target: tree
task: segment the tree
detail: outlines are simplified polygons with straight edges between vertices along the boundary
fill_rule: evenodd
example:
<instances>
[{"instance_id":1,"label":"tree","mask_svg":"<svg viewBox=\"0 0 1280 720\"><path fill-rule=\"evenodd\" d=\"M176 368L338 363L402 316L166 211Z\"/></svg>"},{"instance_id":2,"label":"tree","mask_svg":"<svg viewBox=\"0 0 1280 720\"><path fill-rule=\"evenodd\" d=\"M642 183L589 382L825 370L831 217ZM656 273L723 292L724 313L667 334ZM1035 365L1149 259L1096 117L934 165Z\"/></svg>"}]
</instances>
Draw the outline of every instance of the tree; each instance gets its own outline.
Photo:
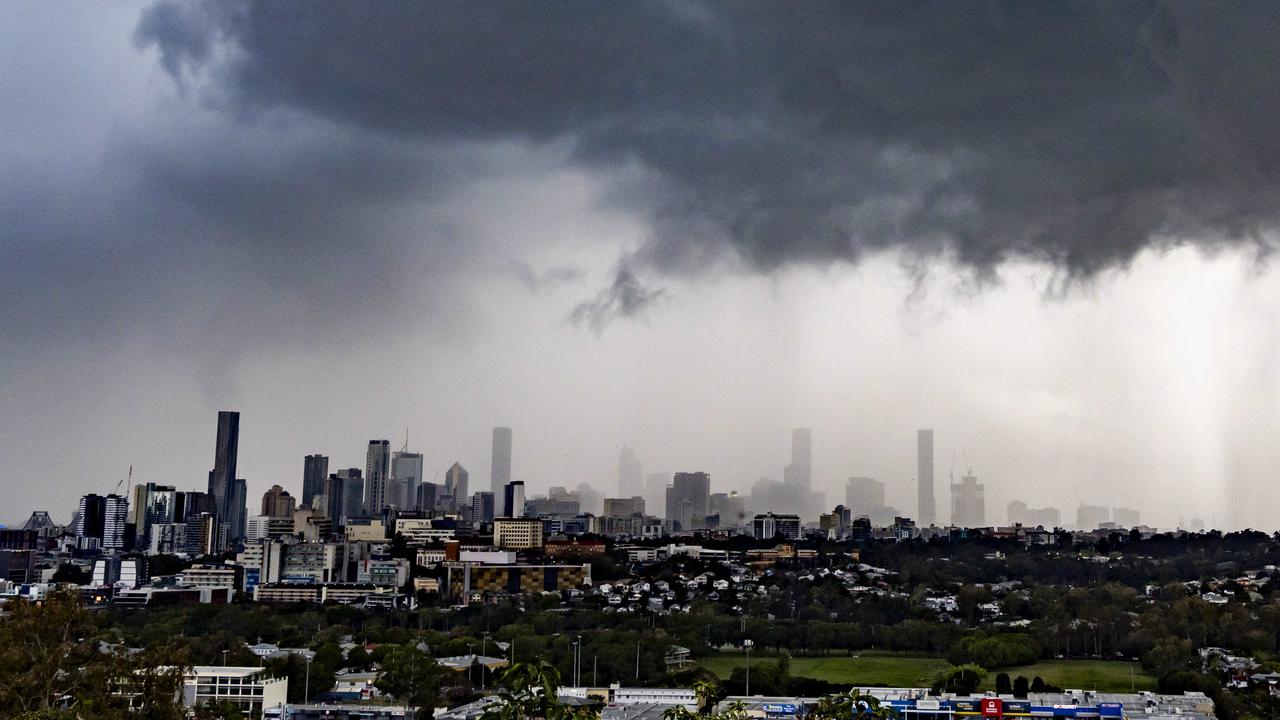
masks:
<instances>
[{"instance_id":1,"label":"tree","mask_svg":"<svg viewBox=\"0 0 1280 720\"><path fill-rule=\"evenodd\" d=\"M383 671L375 684L378 689L410 705L425 709L434 709L437 705L442 684L443 671L434 659L411 646L401 646L388 652L384 658L382 665Z\"/></svg>"},{"instance_id":2,"label":"tree","mask_svg":"<svg viewBox=\"0 0 1280 720\"><path fill-rule=\"evenodd\" d=\"M996 693L1002 695L1012 694L1012 687L1009 675L1007 673L1001 672L995 677L995 685Z\"/></svg>"},{"instance_id":3,"label":"tree","mask_svg":"<svg viewBox=\"0 0 1280 720\"><path fill-rule=\"evenodd\" d=\"M826 696L820 699L816 707L805 716L813 720L848 720L852 717L856 720L889 720L896 716L891 708L881 705L878 699L870 695L851 691Z\"/></svg>"},{"instance_id":4,"label":"tree","mask_svg":"<svg viewBox=\"0 0 1280 720\"><path fill-rule=\"evenodd\" d=\"M1014 679L1013 686L1013 695L1018 698L1025 698L1028 696L1030 689L1028 680L1024 675L1019 675Z\"/></svg>"},{"instance_id":5,"label":"tree","mask_svg":"<svg viewBox=\"0 0 1280 720\"><path fill-rule=\"evenodd\" d=\"M84 695L92 679L88 671L98 654L95 641L91 638L92 620L75 593L68 592L51 593L41 604L17 599L6 606L7 617L0 623L0 706L14 710L20 715L48 712L70 703L74 705Z\"/></svg>"},{"instance_id":6,"label":"tree","mask_svg":"<svg viewBox=\"0 0 1280 720\"><path fill-rule=\"evenodd\" d=\"M591 708L570 706L560 703L556 693L560 680L559 670L543 658L533 662L522 662L511 665L503 674L499 681L498 702L485 710L480 720L529 720L535 718L546 720L594 720L599 714Z\"/></svg>"},{"instance_id":7,"label":"tree","mask_svg":"<svg viewBox=\"0 0 1280 720\"><path fill-rule=\"evenodd\" d=\"M986 670L979 666L971 664L966 664L951 667L940 672L934 679L932 689L936 692L945 692L959 694L970 694L976 691L987 675Z\"/></svg>"}]
</instances>

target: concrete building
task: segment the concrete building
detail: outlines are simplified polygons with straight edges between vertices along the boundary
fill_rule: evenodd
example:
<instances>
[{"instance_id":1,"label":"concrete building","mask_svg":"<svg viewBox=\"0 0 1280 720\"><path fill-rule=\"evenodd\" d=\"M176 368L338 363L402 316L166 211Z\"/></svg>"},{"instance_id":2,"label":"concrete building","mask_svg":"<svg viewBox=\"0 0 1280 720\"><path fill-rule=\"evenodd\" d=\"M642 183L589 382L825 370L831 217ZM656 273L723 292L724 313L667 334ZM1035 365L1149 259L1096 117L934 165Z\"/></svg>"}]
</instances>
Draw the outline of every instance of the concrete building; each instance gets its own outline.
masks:
<instances>
[{"instance_id":1,"label":"concrete building","mask_svg":"<svg viewBox=\"0 0 1280 720\"><path fill-rule=\"evenodd\" d=\"M634 497L610 498L604 498L604 510L603 514L605 518L626 518L634 515L645 516L645 499L639 495Z\"/></svg>"},{"instance_id":2,"label":"concrete building","mask_svg":"<svg viewBox=\"0 0 1280 720\"><path fill-rule=\"evenodd\" d=\"M1080 504L1077 509L1076 527L1081 530L1091 531L1096 529L1111 521L1111 512L1109 507Z\"/></svg>"},{"instance_id":3,"label":"concrete building","mask_svg":"<svg viewBox=\"0 0 1280 720\"><path fill-rule=\"evenodd\" d=\"M985 486L971 473L963 475L960 483L951 483L951 524L958 527L971 528L986 527L985 506Z\"/></svg>"},{"instance_id":4,"label":"concrete building","mask_svg":"<svg viewBox=\"0 0 1280 720\"><path fill-rule=\"evenodd\" d=\"M472 516L473 524L478 527L483 524L491 523L496 516L495 509L495 499L493 493L486 491L478 491L472 494Z\"/></svg>"},{"instance_id":5,"label":"concrete building","mask_svg":"<svg viewBox=\"0 0 1280 720\"><path fill-rule=\"evenodd\" d=\"M460 508L468 495L469 473L459 462L455 462L445 473L444 494L445 499L440 502L443 509L454 511ZM495 493L495 498L501 497L502 488Z\"/></svg>"},{"instance_id":6,"label":"concrete building","mask_svg":"<svg viewBox=\"0 0 1280 720\"><path fill-rule=\"evenodd\" d=\"M529 518L495 518L494 523L493 543L495 547L507 550L516 550L537 549L542 547L544 542L544 524L541 519Z\"/></svg>"},{"instance_id":7,"label":"concrete building","mask_svg":"<svg viewBox=\"0 0 1280 720\"><path fill-rule=\"evenodd\" d=\"M771 513L756 514L753 520L753 536L759 540L769 540L775 537L780 536L790 539L798 539L801 534L801 522L798 515L783 515Z\"/></svg>"},{"instance_id":8,"label":"concrete building","mask_svg":"<svg viewBox=\"0 0 1280 720\"><path fill-rule=\"evenodd\" d=\"M392 504L399 508L413 510L417 509L418 491L423 479L423 456L419 453L408 452L407 446L392 456L391 475L396 492Z\"/></svg>"},{"instance_id":9,"label":"concrete building","mask_svg":"<svg viewBox=\"0 0 1280 720\"><path fill-rule=\"evenodd\" d=\"M864 516L871 517L876 511L885 506L885 484L873 478L867 477L850 477L847 482L845 505L854 516Z\"/></svg>"},{"instance_id":10,"label":"concrete building","mask_svg":"<svg viewBox=\"0 0 1280 720\"><path fill-rule=\"evenodd\" d=\"M934 440L933 429L922 429L917 431L917 476L916 480L918 493L918 516L916 520L919 525L925 527L936 524L937 520L934 487Z\"/></svg>"},{"instance_id":11,"label":"concrete building","mask_svg":"<svg viewBox=\"0 0 1280 720\"><path fill-rule=\"evenodd\" d=\"M709 474L704 472L683 472L674 474L672 485L666 489L666 522L673 532L688 532L705 527L705 519L709 510L710 480Z\"/></svg>"},{"instance_id":12,"label":"concrete building","mask_svg":"<svg viewBox=\"0 0 1280 720\"><path fill-rule=\"evenodd\" d=\"M264 709L281 707L286 703L288 679L284 678L272 678L264 667L193 666L185 677L182 692L184 706L193 708L201 705L228 703L252 720L262 719Z\"/></svg>"},{"instance_id":13,"label":"concrete building","mask_svg":"<svg viewBox=\"0 0 1280 720\"><path fill-rule=\"evenodd\" d=\"M494 427L492 433L491 460L491 491L496 499L503 497L504 489L507 484L511 482L513 433L510 427Z\"/></svg>"},{"instance_id":14,"label":"concrete building","mask_svg":"<svg viewBox=\"0 0 1280 720\"><path fill-rule=\"evenodd\" d=\"M262 498L260 515L277 518L292 517L295 508L294 497L279 485L272 485L270 489L265 492Z\"/></svg>"},{"instance_id":15,"label":"concrete building","mask_svg":"<svg viewBox=\"0 0 1280 720\"><path fill-rule=\"evenodd\" d=\"M367 514L372 517L379 516L384 508L389 505L390 469L390 459L389 440L370 440L367 449L365 475L365 509Z\"/></svg>"},{"instance_id":16,"label":"concrete building","mask_svg":"<svg viewBox=\"0 0 1280 720\"><path fill-rule=\"evenodd\" d=\"M792 442L791 463L784 468L784 484L807 491L811 490L812 482L812 431L808 428L797 428L792 431Z\"/></svg>"},{"instance_id":17,"label":"concrete building","mask_svg":"<svg viewBox=\"0 0 1280 720\"><path fill-rule=\"evenodd\" d=\"M619 495L624 496L641 494L645 492L645 481L642 464L638 458L635 449L631 447L625 447L620 451L619 458L618 481L617 491ZM605 515L609 515L606 510Z\"/></svg>"},{"instance_id":18,"label":"concrete building","mask_svg":"<svg viewBox=\"0 0 1280 720\"><path fill-rule=\"evenodd\" d=\"M304 457L304 470L302 498L302 506L310 508L316 496L326 494L326 481L329 476L328 468L329 457L319 454L312 454Z\"/></svg>"},{"instance_id":19,"label":"concrete building","mask_svg":"<svg viewBox=\"0 0 1280 720\"><path fill-rule=\"evenodd\" d=\"M503 488L503 501L500 516L507 518L515 518L524 517L526 508L525 497L525 487L523 481L513 481L507 483Z\"/></svg>"},{"instance_id":20,"label":"concrete building","mask_svg":"<svg viewBox=\"0 0 1280 720\"><path fill-rule=\"evenodd\" d=\"M1112 522L1117 526L1123 528L1133 528L1140 525L1140 514L1138 510L1120 507L1117 507L1112 510Z\"/></svg>"},{"instance_id":21,"label":"concrete building","mask_svg":"<svg viewBox=\"0 0 1280 720\"><path fill-rule=\"evenodd\" d=\"M445 563L446 577L444 589L447 596L469 599L473 593L498 593L517 594L567 590L591 584L591 564L573 565L483 565L459 562Z\"/></svg>"},{"instance_id":22,"label":"concrete building","mask_svg":"<svg viewBox=\"0 0 1280 720\"><path fill-rule=\"evenodd\" d=\"M232 524L232 515L238 516L238 512L232 512L235 508L232 494L232 486L237 476L238 438L240 417L238 412L230 411L219 411L218 416L214 466L208 476L208 492L213 496L217 514L222 521Z\"/></svg>"},{"instance_id":23,"label":"concrete building","mask_svg":"<svg viewBox=\"0 0 1280 720\"><path fill-rule=\"evenodd\" d=\"M1053 529L1061 526L1061 515L1059 510L1053 507L1037 508L1031 508L1024 501L1014 500L1007 505L1007 522L1011 525L1021 525L1028 528L1041 527L1048 529Z\"/></svg>"}]
</instances>

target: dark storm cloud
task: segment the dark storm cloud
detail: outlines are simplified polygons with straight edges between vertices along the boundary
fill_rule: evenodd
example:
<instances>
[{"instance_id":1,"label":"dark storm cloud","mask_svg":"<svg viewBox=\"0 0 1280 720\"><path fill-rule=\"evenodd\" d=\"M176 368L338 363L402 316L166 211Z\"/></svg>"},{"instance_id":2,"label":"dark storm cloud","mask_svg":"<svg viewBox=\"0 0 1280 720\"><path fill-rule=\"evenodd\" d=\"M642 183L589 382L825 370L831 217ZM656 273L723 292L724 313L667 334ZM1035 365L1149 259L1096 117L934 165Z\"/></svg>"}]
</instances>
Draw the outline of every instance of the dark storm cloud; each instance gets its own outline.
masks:
<instances>
[{"instance_id":1,"label":"dark storm cloud","mask_svg":"<svg viewBox=\"0 0 1280 720\"><path fill-rule=\"evenodd\" d=\"M580 303L575 307L570 316L571 323L580 327L586 327L597 333L603 332L610 322L617 317L630 318L638 317L652 305L666 295L663 289L651 289L644 286L629 267L624 266L618 269L610 286L601 290L594 299Z\"/></svg>"},{"instance_id":2,"label":"dark storm cloud","mask_svg":"<svg viewBox=\"0 0 1280 720\"><path fill-rule=\"evenodd\" d=\"M604 308L638 309L650 293L617 301L639 287L638 270L685 272L726 251L764 272L791 264L855 261L867 251L896 246L919 258L946 253L982 276L1013 257L1050 263L1072 279L1125 263L1146 247L1171 242L1259 244L1280 214L1280 5L1257 3L587 3L163 3L153 6L138 26L138 42L159 48L163 64L178 77L209 77L237 113L290 107L380 134L439 142L470 140L570 141L583 165L640 164L663 185L645 204L654 231L650 244L629 257L615 283L574 317L595 319Z\"/></svg>"}]
</instances>

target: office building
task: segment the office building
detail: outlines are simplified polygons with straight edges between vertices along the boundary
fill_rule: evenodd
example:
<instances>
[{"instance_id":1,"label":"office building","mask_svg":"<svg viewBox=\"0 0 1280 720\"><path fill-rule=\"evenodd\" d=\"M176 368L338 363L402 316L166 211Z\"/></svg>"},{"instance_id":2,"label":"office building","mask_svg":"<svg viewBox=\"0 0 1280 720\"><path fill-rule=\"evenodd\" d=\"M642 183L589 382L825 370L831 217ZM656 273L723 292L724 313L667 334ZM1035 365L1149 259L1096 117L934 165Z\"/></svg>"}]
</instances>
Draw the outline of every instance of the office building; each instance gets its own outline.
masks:
<instances>
[{"instance_id":1,"label":"office building","mask_svg":"<svg viewBox=\"0 0 1280 720\"><path fill-rule=\"evenodd\" d=\"M666 491L666 522L673 532L687 532L704 528L709 507L710 483L709 474L704 472L675 473L671 486Z\"/></svg>"},{"instance_id":2,"label":"office building","mask_svg":"<svg viewBox=\"0 0 1280 720\"><path fill-rule=\"evenodd\" d=\"M987 526L985 515L985 487L971 472L962 476L960 483L950 483L951 497L951 525L966 528L978 528Z\"/></svg>"},{"instance_id":3,"label":"office building","mask_svg":"<svg viewBox=\"0 0 1280 720\"><path fill-rule=\"evenodd\" d=\"M395 453L392 458L391 474L395 491L392 504L402 509L414 510L418 508L417 502L418 490L423 480L423 454L408 452L407 445L402 450Z\"/></svg>"},{"instance_id":4,"label":"office building","mask_svg":"<svg viewBox=\"0 0 1280 720\"><path fill-rule=\"evenodd\" d=\"M1031 528L1038 527L1043 527L1047 529L1053 529L1061 526L1061 519L1059 510L1053 507L1039 508L1032 508L1022 501L1016 500L1009 503L1007 507L1007 520L1010 525L1020 525Z\"/></svg>"},{"instance_id":5,"label":"office building","mask_svg":"<svg viewBox=\"0 0 1280 720\"><path fill-rule=\"evenodd\" d=\"M491 492L483 491L478 491L472 495L472 521L475 526L491 523L495 517L495 507L494 496Z\"/></svg>"},{"instance_id":6,"label":"office building","mask_svg":"<svg viewBox=\"0 0 1280 720\"><path fill-rule=\"evenodd\" d=\"M1089 531L1094 530L1111 521L1111 513L1109 507L1088 505L1080 504L1077 510L1077 520L1076 525L1078 529Z\"/></svg>"},{"instance_id":7,"label":"office building","mask_svg":"<svg viewBox=\"0 0 1280 720\"><path fill-rule=\"evenodd\" d=\"M506 484L511 482L512 456L512 446L513 436L511 428L503 427L494 427L492 433L491 466L491 491L497 499L502 497Z\"/></svg>"},{"instance_id":8,"label":"office building","mask_svg":"<svg viewBox=\"0 0 1280 720\"><path fill-rule=\"evenodd\" d=\"M671 475L665 472L647 473L643 492L647 507L655 511L660 508L665 508L666 491Z\"/></svg>"},{"instance_id":9,"label":"office building","mask_svg":"<svg viewBox=\"0 0 1280 720\"><path fill-rule=\"evenodd\" d=\"M228 527L228 539L229 546L243 539L247 518L247 481L243 478L236 478L230 484L227 499L226 514L223 521Z\"/></svg>"},{"instance_id":10,"label":"office building","mask_svg":"<svg viewBox=\"0 0 1280 720\"><path fill-rule=\"evenodd\" d=\"M432 482L423 482L418 487L416 499L416 509L423 511L432 511L438 506L441 486ZM490 519L492 519L492 512L493 498L492 493L488 493L490 500Z\"/></svg>"},{"instance_id":11,"label":"office building","mask_svg":"<svg viewBox=\"0 0 1280 720\"><path fill-rule=\"evenodd\" d=\"M184 679L182 694L184 705L191 708L206 705L229 705L248 718L261 718L264 709L282 706L287 702L288 678L272 678L264 667L195 666L189 669Z\"/></svg>"},{"instance_id":12,"label":"office building","mask_svg":"<svg viewBox=\"0 0 1280 720\"><path fill-rule=\"evenodd\" d=\"M105 500L103 496L91 493L81 497L72 527L72 531L75 536L81 538L94 538L101 540L103 533L103 525L105 517Z\"/></svg>"},{"instance_id":13,"label":"office building","mask_svg":"<svg viewBox=\"0 0 1280 720\"><path fill-rule=\"evenodd\" d=\"M304 472L302 498L302 503L304 507L310 508L316 496L325 494L326 490L325 486L329 475L328 467L329 463L329 457L319 454L312 454L304 457Z\"/></svg>"},{"instance_id":14,"label":"office building","mask_svg":"<svg viewBox=\"0 0 1280 720\"><path fill-rule=\"evenodd\" d=\"M807 490L811 489L812 479L812 431L807 428L797 428L792 431L792 447L791 462L784 470L784 483L790 486Z\"/></svg>"},{"instance_id":15,"label":"office building","mask_svg":"<svg viewBox=\"0 0 1280 720\"><path fill-rule=\"evenodd\" d=\"M525 490L523 481L514 481L506 484L503 489L503 499L501 517L514 518L523 517L525 513Z\"/></svg>"},{"instance_id":16,"label":"office building","mask_svg":"<svg viewBox=\"0 0 1280 720\"><path fill-rule=\"evenodd\" d=\"M230 518L232 487L236 478L238 449L239 413L232 411L219 411L218 417L214 467L208 474L208 492L213 496L218 515L225 519Z\"/></svg>"},{"instance_id":17,"label":"office building","mask_svg":"<svg viewBox=\"0 0 1280 720\"><path fill-rule=\"evenodd\" d=\"M645 502L643 497L639 496L611 498L604 498L604 518L626 518L636 515L645 516Z\"/></svg>"},{"instance_id":18,"label":"office building","mask_svg":"<svg viewBox=\"0 0 1280 720\"><path fill-rule=\"evenodd\" d=\"M1133 528L1140 525L1140 514L1137 510L1119 507L1112 509L1112 522L1116 525L1122 528Z\"/></svg>"},{"instance_id":19,"label":"office building","mask_svg":"<svg viewBox=\"0 0 1280 720\"><path fill-rule=\"evenodd\" d=\"M877 510L885 506L885 484L872 478L866 477L849 477L846 491L846 500L845 504L855 516L871 516Z\"/></svg>"},{"instance_id":20,"label":"office building","mask_svg":"<svg viewBox=\"0 0 1280 720\"><path fill-rule=\"evenodd\" d=\"M927 526L935 524L937 520L934 490L934 444L933 429L922 429L917 431L917 468L918 512L917 523L921 526Z\"/></svg>"},{"instance_id":21,"label":"office building","mask_svg":"<svg viewBox=\"0 0 1280 720\"><path fill-rule=\"evenodd\" d=\"M468 495L468 485L469 475L465 468L459 462L455 462L446 472L444 486L444 496L448 498L448 505L447 510L458 510ZM494 497L502 497L503 488L499 487Z\"/></svg>"},{"instance_id":22,"label":"office building","mask_svg":"<svg viewBox=\"0 0 1280 720\"><path fill-rule=\"evenodd\" d=\"M727 493L712 493L709 498L709 509L708 514L718 518L718 528L741 528L747 525L747 515L745 499L735 491Z\"/></svg>"},{"instance_id":23,"label":"office building","mask_svg":"<svg viewBox=\"0 0 1280 720\"><path fill-rule=\"evenodd\" d=\"M383 509L389 505L388 499L390 474L390 453L388 440L370 440L368 444L365 474L365 510L370 517L376 517L380 515Z\"/></svg>"},{"instance_id":24,"label":"office building","mask_svg":"<svg viewBox=\"0 0 1280 720\"><path fill-rule=\"evenodd\" d=\"M618 495L623 496L642 494L645 490L643 467L633 447L623 447L619 456L618 485Z\"/></svg>"},{"instance_id":25,"label":"office building","mask_svg":"<svg viewBox=\"0 0 1280 720\"><path fill-rule=\"evenodd\" d=\"M518 550L537 549L542 547L544 542L544 524L542 520L534 518L495 518L494 522L493 541L493 546L506 550Z\"/></svg>"},{"instance_id":26,"label":"office building","mask_svg":"<svg viewBox=\"0 0 1280 720\"><path fill-rule=\"evenodd\" d=\"M265 492L262 499L260 515L270 517L292 517L295 508L293 497L279 485L273 485L269 490Z\"/></svg>"},{"instance_id":27,"label":"office building","mask_svg":"<svg viewBox=\"0 0 1280 720\"><path fill-rule=\"evenodd\" d=\"M801 534L801 524L799 516L793 515L775 514L770 512L755 515L753 522L753 537L758 540L770 540L779 536L793 540L798 539Z\"/></svg>"},{"instance_id":28,"label":"office building","mask_svg":"<svg viewBox=\"0 0 1280 720\"><path fill-rule=\"evenodd\" d=\"M155 524L170 523L182 520L181 495L171 486L163 486L152 483L134 485L129 520L135 526L135 547L148 547L150 527Z\"/></svg>"}]
</instances>

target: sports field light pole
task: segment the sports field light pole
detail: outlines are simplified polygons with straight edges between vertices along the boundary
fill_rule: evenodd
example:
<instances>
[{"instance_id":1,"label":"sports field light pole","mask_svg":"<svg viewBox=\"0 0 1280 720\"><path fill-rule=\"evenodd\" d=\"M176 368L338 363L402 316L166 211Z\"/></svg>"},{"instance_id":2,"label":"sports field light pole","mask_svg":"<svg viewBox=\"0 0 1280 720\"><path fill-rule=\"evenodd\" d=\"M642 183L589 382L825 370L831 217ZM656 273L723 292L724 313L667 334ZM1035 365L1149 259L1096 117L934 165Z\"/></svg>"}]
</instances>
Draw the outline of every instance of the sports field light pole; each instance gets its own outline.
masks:
<instances>
[{"instance_id":1,"label":"sports field light pole","mask_svg":"<svg viewBox=\"0 0 1280 720\"><path fill-rule=\"evenodd\" d=\"M746 652L746 664L745 695L750 697L750 688L749 684L750 680L750 652L754 642L750 639L744 640L744 645Z\"/></svg>"}]
</instances>

